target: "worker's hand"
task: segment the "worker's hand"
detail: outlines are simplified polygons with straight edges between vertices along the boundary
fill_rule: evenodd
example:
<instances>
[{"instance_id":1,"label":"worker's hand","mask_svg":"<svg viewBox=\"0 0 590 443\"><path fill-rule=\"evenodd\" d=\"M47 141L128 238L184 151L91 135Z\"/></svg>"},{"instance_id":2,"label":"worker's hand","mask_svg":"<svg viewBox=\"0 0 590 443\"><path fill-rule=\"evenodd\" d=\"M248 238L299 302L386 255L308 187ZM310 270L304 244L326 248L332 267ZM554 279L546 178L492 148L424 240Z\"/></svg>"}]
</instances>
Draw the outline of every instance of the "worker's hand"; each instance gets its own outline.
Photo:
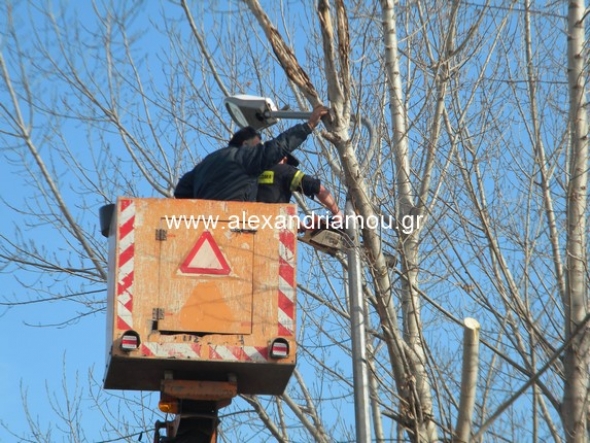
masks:
<instances>
[{"instance_id":1,"label":"worker's hand","mask_svg":"<svg viewBox=\"0 0 590 443\"><path fill-rule=\"evenodd\" d=\"M313 131L316 127L317 127L321 120L323 116L327 115L329 112L329 108L319 105L321 106L316 106L313 110L311 116L309 117L308 124Z\"/></svg>"},{"instance_id":2,"label":"worker's hand","mask_svg":"<svg viewBox=\"0 0 590 443\"><path fill-rule=\"evenodd\" d=\"M343 213L339 210L338 213L334 214L330 219L330 225L336 228L344 228L344 217Z\"/></svg>"}]
</instances>

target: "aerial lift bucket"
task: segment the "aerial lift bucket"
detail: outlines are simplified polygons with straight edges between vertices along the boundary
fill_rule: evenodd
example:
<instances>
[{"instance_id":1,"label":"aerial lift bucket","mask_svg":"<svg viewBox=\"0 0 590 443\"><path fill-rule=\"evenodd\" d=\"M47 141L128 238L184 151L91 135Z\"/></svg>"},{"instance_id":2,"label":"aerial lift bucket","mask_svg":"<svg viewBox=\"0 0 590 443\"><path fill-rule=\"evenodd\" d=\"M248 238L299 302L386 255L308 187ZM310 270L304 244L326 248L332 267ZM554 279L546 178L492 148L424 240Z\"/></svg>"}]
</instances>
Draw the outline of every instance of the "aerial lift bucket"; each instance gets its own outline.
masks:
<instances>
[{"instance_id":1,"label":"aerial lift bucket","mask_svg":"<svg viewBox=\"0 0 590 443\"><path fill-rule=\"evenodd\" d=\"M160 423L157 434L164 428L175 436L161 441L214 443L217 425L217 410L226 405L238 394L282 395L295 368L297 344L296 337L296 227L284 223L280 227L252 226L250 220L295 217L296 205L121 197L115 204L100 210L101 232L109 239L109 267L107 313L107 348L104 389L160 391L162 405L168 401L177 403L180 409L167 411L176 414L175 426ZM215 219L216 225L195 222L199 216ZM170 222L170 216L176 216L176 224Z\"/></svg>"}]
</instances>

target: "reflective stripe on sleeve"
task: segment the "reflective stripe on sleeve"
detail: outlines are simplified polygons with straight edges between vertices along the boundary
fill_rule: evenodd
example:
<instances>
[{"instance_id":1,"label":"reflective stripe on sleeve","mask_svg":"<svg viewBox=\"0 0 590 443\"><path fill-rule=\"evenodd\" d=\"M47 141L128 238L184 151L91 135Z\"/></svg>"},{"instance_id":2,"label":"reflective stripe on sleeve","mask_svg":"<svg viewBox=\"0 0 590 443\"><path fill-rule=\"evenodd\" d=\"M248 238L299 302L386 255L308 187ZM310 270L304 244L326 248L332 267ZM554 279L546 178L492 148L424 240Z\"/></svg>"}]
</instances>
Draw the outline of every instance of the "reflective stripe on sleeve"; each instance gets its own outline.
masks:
<instances>
[{"instance_id":1,"label":"reflective stripe on sleeve","mask_svg":"<svg viewBox=\"0 0 590 443\"><path fill-rule=\"evenodd\" d=\"M291 181L290 186L290 191L293 192L297 190L301 185L302 180L304 176L304 173L298 170L294 175Z\"/></svg>"}]
</instances>

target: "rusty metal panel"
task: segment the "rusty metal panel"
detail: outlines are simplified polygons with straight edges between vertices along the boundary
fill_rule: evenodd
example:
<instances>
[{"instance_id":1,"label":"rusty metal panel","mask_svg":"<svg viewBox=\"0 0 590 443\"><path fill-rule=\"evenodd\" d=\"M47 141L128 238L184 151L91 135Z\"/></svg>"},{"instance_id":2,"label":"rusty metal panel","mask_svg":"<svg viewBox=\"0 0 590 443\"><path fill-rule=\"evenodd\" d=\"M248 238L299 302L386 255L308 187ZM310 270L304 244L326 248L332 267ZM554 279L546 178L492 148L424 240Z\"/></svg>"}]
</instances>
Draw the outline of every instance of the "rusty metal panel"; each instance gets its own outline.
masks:
<instances>
[{"instance_id":1,"label":"rusty metal panel","mask_svg":"<svg viewBox=\"0 0 590 443\"><path fill-rule=\"evenodd\" d=\"M162 380L160 393L176 398L195 400L218 401L231 399L237 395L237 384L233 382L193 381L183 380Z\"/></svg>"},{"instance_id":2,"label":"rusty metal panel","mask_svg":"<svg viewBox=\"0 0 590 443\"><path fill-rule=\"evenodd\" d=\"M296 227L285 222L295 214L295 205L274 205L255 203L162 199L119 198L114 217L114 229L111 229L109 266L106 388L158 390L165 371L170 369L190 380L226 380L229 373L237 374L239 391L246 393L282 393L295 365L296 347L295 335L296 273ZM288 339L291 351L287 358L276 360L269 357L268 346L277 336ZM127 331L134 331L139 336L139 347L134 350L121 350L121 336Z\"/></svg>"}]
</instances>

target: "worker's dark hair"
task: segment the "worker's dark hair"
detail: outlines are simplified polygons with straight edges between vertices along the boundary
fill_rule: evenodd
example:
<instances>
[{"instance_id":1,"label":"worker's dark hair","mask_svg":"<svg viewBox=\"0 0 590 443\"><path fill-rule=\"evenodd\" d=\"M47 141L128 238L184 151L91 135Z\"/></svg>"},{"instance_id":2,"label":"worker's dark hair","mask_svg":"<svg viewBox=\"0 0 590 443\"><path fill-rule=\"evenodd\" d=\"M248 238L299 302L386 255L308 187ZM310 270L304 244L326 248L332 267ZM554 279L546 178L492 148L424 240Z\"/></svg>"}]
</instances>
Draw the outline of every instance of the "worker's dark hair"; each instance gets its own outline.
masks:
<instances>
[{"instance_id":1,"label":"worker's dark hair","mask_svg":"<svg viewBox=\"0 0 590 443\"><path fill-rule=\"evenodd\" d=\"M250 126L248 126L241 129L234 134L229 142L229 146L241 147L244 142L251 139L255 137L261 137L260 133Z\"/></svg>"}]
</instances>

